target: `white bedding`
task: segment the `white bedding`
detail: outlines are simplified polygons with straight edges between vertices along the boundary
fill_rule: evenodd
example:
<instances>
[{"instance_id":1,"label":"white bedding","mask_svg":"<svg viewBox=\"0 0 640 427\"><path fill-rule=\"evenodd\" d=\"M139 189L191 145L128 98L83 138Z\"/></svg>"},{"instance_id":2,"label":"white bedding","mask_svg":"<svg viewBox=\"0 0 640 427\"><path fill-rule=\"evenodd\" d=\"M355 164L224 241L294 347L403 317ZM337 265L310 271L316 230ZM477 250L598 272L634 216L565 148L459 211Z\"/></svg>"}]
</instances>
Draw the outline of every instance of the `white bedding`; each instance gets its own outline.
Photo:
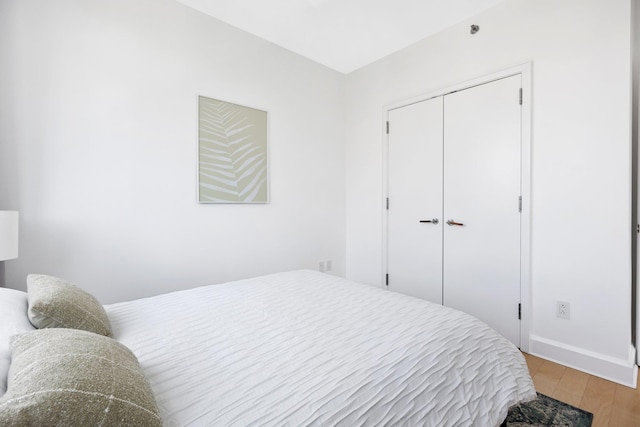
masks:
<instances>
[{"instance_id":1,"label":"white bedding","mask_svg":"<svg viewBox=\"0 0 640 427\"><path fill-rule=\"evenodd\" d=\"M0 397L2 397L6 391L7 387L7 377L11 360L11 354L9 341L11 336L30 331L36 329L31 324L27 316L27 311L28 305L26 292L10 289L0 287Z\"/></svg>"},{"instance_id":2,"label":"white bedding","mask_svg":"<svg viewBox=\"0 0 640 427\"><path fill-rule=\"evenodd\" d=\"M115 338L133 350L150 382L166 426L289 425L346 425L492 426L501 424L511 405L536 396L523 356L514 346L483 323L463 313L421 300L307 270L282 273L219 285L215 285L106 306Z\"/></svg>"}]
</instances>

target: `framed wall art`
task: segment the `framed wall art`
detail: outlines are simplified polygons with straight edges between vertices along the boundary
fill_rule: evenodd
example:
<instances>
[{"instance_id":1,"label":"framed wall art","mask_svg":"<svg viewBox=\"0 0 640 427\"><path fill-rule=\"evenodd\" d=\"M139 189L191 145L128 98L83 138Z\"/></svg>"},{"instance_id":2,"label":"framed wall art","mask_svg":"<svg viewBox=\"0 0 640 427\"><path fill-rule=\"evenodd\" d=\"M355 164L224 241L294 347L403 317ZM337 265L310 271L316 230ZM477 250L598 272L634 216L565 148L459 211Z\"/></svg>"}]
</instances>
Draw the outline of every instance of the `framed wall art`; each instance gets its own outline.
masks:
<instances>
[{"instance_id":1,"label":"framed wall art","mask_svg":"<svg viewBox=\"0 0 640 427\"><path fill-rule=\"evenodd\" d=\"M198 96L198 203L269 203L267 124L267 112L252 108L202 96Z\"/></svg>"}]
</instances>

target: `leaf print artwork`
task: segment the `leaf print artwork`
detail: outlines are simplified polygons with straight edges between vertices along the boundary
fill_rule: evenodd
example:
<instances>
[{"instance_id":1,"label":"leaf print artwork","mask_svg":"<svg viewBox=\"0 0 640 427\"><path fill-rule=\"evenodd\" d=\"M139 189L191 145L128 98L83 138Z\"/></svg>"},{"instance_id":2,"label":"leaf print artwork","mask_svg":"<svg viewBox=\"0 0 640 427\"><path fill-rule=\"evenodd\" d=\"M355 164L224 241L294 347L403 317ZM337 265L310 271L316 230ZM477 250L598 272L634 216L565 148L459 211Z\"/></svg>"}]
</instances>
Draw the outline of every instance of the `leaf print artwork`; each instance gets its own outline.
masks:
<instances>
[{"instance_id":1,"label":"leaf print artwork","mask_svg":"<svg viewBox=\"0 0 640 427\"><path fill-rule=\"evenodd\" d=\"M268 203L268 196L267 116L267 112L205 97L199 96L199 203Z\"/></svg>"}]
</instances>

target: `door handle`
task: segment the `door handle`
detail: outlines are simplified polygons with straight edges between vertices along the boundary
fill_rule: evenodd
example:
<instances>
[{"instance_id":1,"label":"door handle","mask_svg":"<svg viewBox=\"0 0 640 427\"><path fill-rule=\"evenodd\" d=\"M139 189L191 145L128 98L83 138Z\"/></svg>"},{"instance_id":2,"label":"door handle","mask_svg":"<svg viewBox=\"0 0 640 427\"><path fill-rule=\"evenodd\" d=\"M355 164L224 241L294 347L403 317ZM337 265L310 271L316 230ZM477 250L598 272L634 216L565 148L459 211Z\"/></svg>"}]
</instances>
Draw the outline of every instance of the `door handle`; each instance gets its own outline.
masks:
<instances>
[{"instance_id":1,"label":"door handle","mask_svg":"<svg viewBox=\"0 0 640 427\"><path fill-rule=\"evenodd\" d=\"M418 222L423 223L427 223L438 224L439 222L440 221L436 218L434 218L430 220L421 220Z\"/></svg>"},{"instance_id":2,"label":"door handle","mask_svg":"<svg viewBox=\"0 0 640 427\"><path fill-rule=\"evenodd\" d=\"M446 223L450 226L464 226L464 224L462 223L456 222L453 220L448 220Z\"/></svg>"}]
</instances>

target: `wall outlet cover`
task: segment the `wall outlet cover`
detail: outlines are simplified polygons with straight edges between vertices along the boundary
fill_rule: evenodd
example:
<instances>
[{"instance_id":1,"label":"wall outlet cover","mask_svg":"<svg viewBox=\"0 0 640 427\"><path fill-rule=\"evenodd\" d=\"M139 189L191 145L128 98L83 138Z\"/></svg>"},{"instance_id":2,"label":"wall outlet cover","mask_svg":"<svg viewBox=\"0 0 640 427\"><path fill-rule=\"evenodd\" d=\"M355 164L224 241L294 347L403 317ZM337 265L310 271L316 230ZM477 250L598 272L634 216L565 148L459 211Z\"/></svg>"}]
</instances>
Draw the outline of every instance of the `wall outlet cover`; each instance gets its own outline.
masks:
<instances>
[{"instance_id":1,"label":"wall outlet cover","mask_svg":"<svg viewBox=\"0 0 640 427\"><path fill-rule=\"evenodd\" d=\"M560 318L569 320L570 318L570 306L569 302L561 301L557 301L556 312L557 317Z\"/></svg>"}]
</instances>

